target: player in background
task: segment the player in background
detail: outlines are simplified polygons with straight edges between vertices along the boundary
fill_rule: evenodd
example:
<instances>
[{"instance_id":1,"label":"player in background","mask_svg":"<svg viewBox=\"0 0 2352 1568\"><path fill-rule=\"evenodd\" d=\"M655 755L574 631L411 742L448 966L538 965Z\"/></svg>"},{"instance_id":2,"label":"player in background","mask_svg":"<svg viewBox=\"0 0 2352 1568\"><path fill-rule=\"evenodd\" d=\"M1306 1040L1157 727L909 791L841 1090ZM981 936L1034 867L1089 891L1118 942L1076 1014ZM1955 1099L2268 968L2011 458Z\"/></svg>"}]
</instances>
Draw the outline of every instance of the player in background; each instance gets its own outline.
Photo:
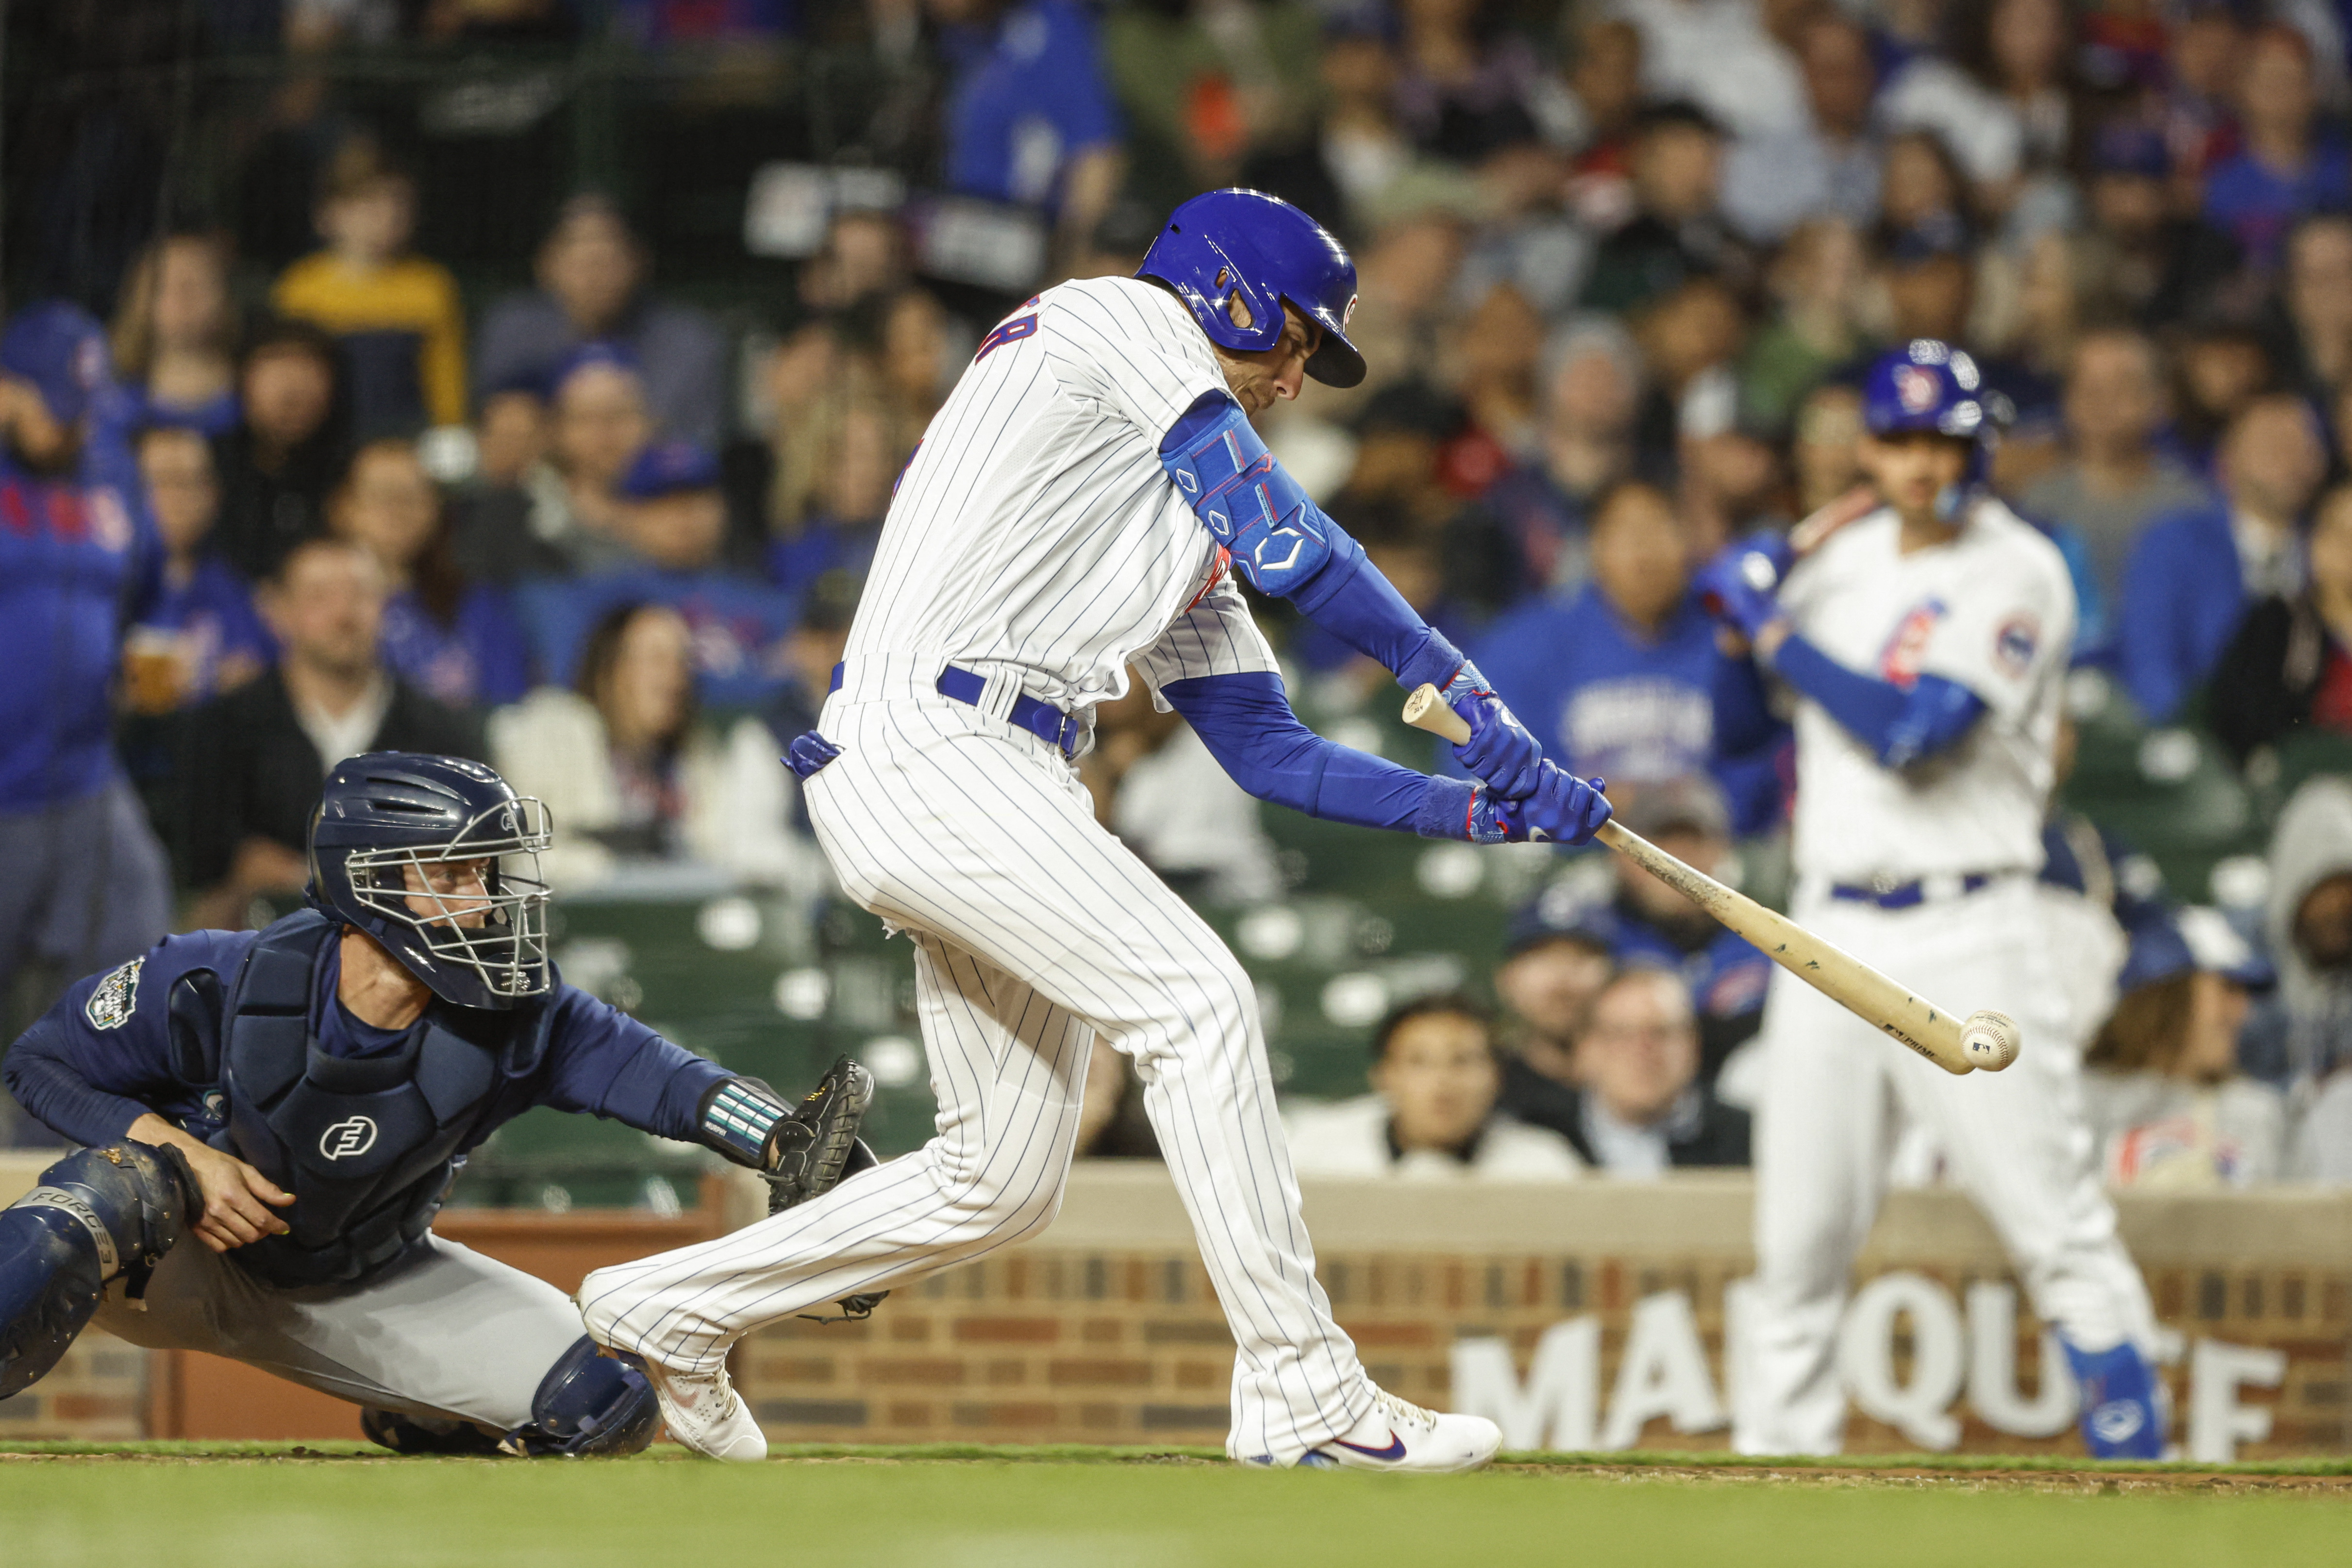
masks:
<instances>
[{"instance_id":1,"label":"player in background","mask_svg":"<svg viewBox=\"0 0 2352 1568\"><path fill-rule=\"evenodd\" d=\"M1833 1350L1849 1274L1884 1193L1890 1133L1898 1113L1923 1124L2003 1241L2040 1316L2055 1328L2083 1393L2083 1438L2096 1457L2156 1457L2164 1450L2164 1422L2151 1361L2154 1313L2087 1153L2078 1051L2034 887L2075 605L2056 548L1979 488L1990 437L1973 362L1938 341L1916 340L1876 363L1865 381L1863 463L1884 502L1793 565L1769 547L1736 546L1701 573L1700 589L1754 660L1734 665L1720 698L1717 734L1737 750L1769 723L1765 677L1794 697L1797 756L1792 917L1843 950L1954 1007L2003 1009L2023 1025L2026 1050L2011 1071L1956 1078L1888 1043L1875 1029L1789 975L1774 973L1762 1035L1767 1054L1756 1138L1758 1291L1748 1375L1735 1415L1734 1446L1744 1453L1835 1453L1845 1420Z\"/></svg>"},{"instance_id":2,"label":"player in background","mask_svg":"<svg viewBox=\"0 0 2352 1568\"><path fill-rule=\"evenodd\" d=\"M330 773L310 837L309 907L257 931L203 931L167 938L142 957L78 983L5 1056L5 1083L30 1112L81 1149L44 1171L34 1191L0 1213L0 1400L42 1377L91 1319L134 1345L221 1353L362 1405L367 1436L402 1452L584 1455L635 1452L652 1441L661 1417L642 1371L591 1345L560 1289L433 1235L430 1226L467 1151L535 1104L614 1118L657 1136L700 1142L767 1176L787 1204L824 1189L853 1158L871 1079L845 1061L795 1110L761 1084L698 1058L559 979L545 954L545 889L531 874L548 838L545 811L479 763L382 752L344 761Z\"/></svg>"},{"instance_id":3,"label":"player in background","mask_svg":"<svg viewBox=\"0 0 2352 1568\"><path fill-rule=\"evenodd\" d=\"M1228 1453L1241 1462L1444 1471L1483 1465L1500 1442L1493 1422L1422 1410L1374 1387L1317 1281L1251 979L1203 921L1096 821L1075 767L1097 703L1123 694L1130 663L1251 794L1334 820L1486 843L1539 836L1581 844L1608 816L1607 801L1550 763L1461 653L1431 629L1265 450L1248 418L1315 380L1355 385L1365 365L1346 334L1356 272L1339 244L1297 207L1255 192L1223 190L1179 206L1134 277L1070 281L1033 299L987 335L901 479L820 726L792 742L814 830L846 892L914 942L919 1009L940 1104L936 1138L916 1153L851 1177L826 1197L720 1240L591 1274L578 1296L594 1339L644 1355L664 1401L741 1409L724 1381L728 1348L748 1331L846 1294L882 1289L1035 1236L1055 1215L1079 1123L1086 1067L1097 1031L1131 1061L1237 1345ZM1412 687L1435 683L1474 730L1457 754L1476 781L1433 778L1326 742L1300 724L1232 574L1279 596ZM742 1413L704 1451L747 1459L765 1453L758 1426Z\"/></svg>"}]
</instances>

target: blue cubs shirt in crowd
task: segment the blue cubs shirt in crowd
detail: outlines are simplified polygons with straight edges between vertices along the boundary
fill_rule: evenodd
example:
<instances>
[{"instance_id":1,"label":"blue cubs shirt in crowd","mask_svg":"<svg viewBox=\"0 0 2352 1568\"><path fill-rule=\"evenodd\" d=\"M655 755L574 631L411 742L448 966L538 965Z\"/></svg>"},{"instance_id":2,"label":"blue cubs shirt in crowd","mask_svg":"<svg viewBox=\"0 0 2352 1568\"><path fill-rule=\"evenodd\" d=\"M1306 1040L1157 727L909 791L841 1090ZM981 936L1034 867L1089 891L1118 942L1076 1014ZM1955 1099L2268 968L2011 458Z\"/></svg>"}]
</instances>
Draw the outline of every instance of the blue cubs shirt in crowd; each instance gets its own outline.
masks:
<instances>
[{"instance_id":1,"label":"blue cubs shirt in crowd","mask_svg":"<svg viewBox=\"0 0 2352 1568\"><path fill-rule=\"evenodd\" d=\"M827 572L843 571L863 577L870 568L880 538L880 523L843 525L822 519L811 519L793 535L778 539L770 544L766 560L772 582L800 608L811 588Z\"/></svg>"},{"instance_id":2,"label":"blue cubs shirt in crowd","mask_svg":"<svg viewBox=\"0 0 2352 1568\"><path fill-rule=\"evenodd\" d=\"M1061 169L1072 157L1119 139L1120 121L1108 91L1093 19L1075 0L1033 0L1010 9L993 27L950 27L942 33L941 47L953 71L945 106L947 184L953 191L1008 202L1044 204L1055 197Z\"/></svg>"},{"instance_id":3,"label":"blue cubs shirt in crowd","mask_svg":"<svg viewBox=\"0 0 2352 1568\"><path fill-rule=\"evenodd\" d=\"M39 476L0 452L0 665L8 674L0 683L0 814L35 810L88 798L115 777L110 689L118 662L119 632L127 598L137 610L152 599L160 560L151 525L118 485Z\"/></svg>"},{"instance_id":4,"label":"blue cubs shirt in crowd","mask_svg":"<svg viewBox=\"0 0 2352 1568\"><path fill-rule=\"evenodd\" d=\"M1497 478L1482 497L1482 504L1495 516L1519 555L1524 570L1523 582L1538 591L1571 592L1584 582L1589 573L1589 523L1587 502L1560 487L1540 463L1513 466Z\"/></svg>"},{"instance_id":5,"label":"blue cubs shirt in crowd","mask_svg":"<svg viewBox=\"0 0 2352 1568\"><path fill-rule=\"evenodd\" d=\"M403 589L387 600L380 635L383 661L395 673L436 700L457 707L503 704L520 700L530 686L529 644L510 596L493 586L478 585L467 590L446 624L433 615L414 589Z\"/></svg>"},{"instance_id":6,"label":"blue cubs shirt in crowd","mask_svg":"<svg viewBox=\"0 0 2352 1568\"><path fill-rule=\"evenodd\" d=\"M137 622L141 628L171 634L180 653L188 683L179 696L185 706L217 694L222 661L237 656L263 665L276 658L275 645L254 608L248 586L235 570L215 557L199 561L186 581L173 585L167 576L153 609Z\"/></svg>"},{"instance_id":7,"label":"blue cubs shirt in crowd","mask_svg":"<svg viewBox=\"0 0 2352 1568\"><path fill-rule=\"evenodd\" d=\"M1472 658L1550 756L1580 776L1627 780L1657 779L1706 773L1717 776L1729 797L1736 828L1744 834L1767 825L1777 813L1777 795L1768 769L1719 767L1715 764L1713 679L1720 658L1710 619L1687 597L1653 639L1631 626L1597 586L1589 584L1568 598L1549 597L1521 607L1496 621L1471 649Z\"/></svg>"},{"instance_id":8,"label":"blue cubs shirt in crowd","mask_svg":"<svg viewBox=\"0 0 2352 1568\"><path fill-rule=\"evenodd\" d=\"M1612 956L1620 964L1645 963L1665 968L1680 974L1689 987L1695 1009L1704 1019L1730 1019L1761 1010L1774 965L1759 950L1730 930L1720 931L1706 946L1696 952L1685 951L1658 931L1630 915L1621 906Z\"/></svg>"},{"instance_id":9,"label":"blue cubs shirt in crowd","mask_svg":"<svg viewBox=\"0 0 2352 1568\"><path fill-rule=\"evenodd\" d=\"M2277 171L2247 151L2210 169L2205 180L2204 218L2236 241L2248 262L2265 269L2279 263L2288 233L2303 216L2315 212L2341 212L2352 200L2352 158L2340 138L2324 134L2315 142L2302 168L2288 172Z\"/></svg>"},{"instance_id":10,"label":"blue cubs shirt in crowd","mask_svg":"<svg viewBox=\"0 0 2352 1568\"><path fill-rule=\"evenodd\" d=\"M795 623L793 602L774 588L719 571L674 572L641 565L567 583L528 584L518 598L530 641L547 679L568 686L575 680L589 634L604 614L626 604L657 604L676 611L688 625L699 698L722 709L763 707L792 673L782 643Z\"/></svg>"}]
</instances>

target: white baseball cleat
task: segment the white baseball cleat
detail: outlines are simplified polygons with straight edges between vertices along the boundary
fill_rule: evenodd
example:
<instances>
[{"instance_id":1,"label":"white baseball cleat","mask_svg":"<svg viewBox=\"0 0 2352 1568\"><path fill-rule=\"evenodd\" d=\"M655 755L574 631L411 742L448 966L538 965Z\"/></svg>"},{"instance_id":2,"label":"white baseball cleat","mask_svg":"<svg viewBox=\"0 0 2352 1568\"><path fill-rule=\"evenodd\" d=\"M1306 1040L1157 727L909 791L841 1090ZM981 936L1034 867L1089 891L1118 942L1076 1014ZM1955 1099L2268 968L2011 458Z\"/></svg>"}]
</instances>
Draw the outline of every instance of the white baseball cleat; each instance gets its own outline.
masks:
<instances>
[{"instance_id":1,"label":"white baseball cleat","mask_svg":"<svg viewBox=\"0 0 2352 1568\"><path fill-rule=\"evenodd\" d=\"M1373 1408L1349 1433L1325 1441L1292 1462L1297 1468L1345 1468L1406 1473L1449 1473L1475 1469L1487 1464L1500 1447L1501 1433L1495 1422L1481 1416L1433 1412L1377 1389ZM1277 1464L1269 1455L1247 1462L1262 1465Z\"/></svg>"},{"instance_id":2,"label":"white baseball cleat","mask_svg":"<svg viewBox=\"0 0 2352 1568\"><path fill-rule=\"evenodd\" d=\"M648 1361L641 1363L656 1396L669 1435L686 1447L713 1459L742 1463L764 1462L769 1452L766 1437L723 1368L705 1373L678 1373Z\"/></svg>"}]
</instances>

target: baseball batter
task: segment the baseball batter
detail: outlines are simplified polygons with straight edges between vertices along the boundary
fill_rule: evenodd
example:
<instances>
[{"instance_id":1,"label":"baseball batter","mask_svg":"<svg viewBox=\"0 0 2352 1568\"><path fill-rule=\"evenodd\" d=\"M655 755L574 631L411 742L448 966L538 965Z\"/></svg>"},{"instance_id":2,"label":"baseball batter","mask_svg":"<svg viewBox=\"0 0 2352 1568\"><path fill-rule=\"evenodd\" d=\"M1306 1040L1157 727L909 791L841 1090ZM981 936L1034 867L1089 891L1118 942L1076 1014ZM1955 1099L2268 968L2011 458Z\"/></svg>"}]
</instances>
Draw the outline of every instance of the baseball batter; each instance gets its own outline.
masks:
<instances>
[{"instance_id":1,"label":"baseball batter","mask_svg":"<svg viewBox=\"0 0 2352 1568\"><path fill-rule=\"evenodd\" d=\"M594 1339L645 1358L675 1433L715 1458L761 1458L765 1440L724 1384L727 1348L748 1330L843 1296L873 1291L1033 1237L1054 1218L1072 1152L1091 1039L1098 1032L1130 1058L1237 1344L1228 1453L1244 1462L1454 1470L1485 1463L1500 1440L1490 1421L1424 1412L1375 1388L1320 1289L1280 1125L1251 980L1206 924L1096 821L1071 760L1087 744L1092 708L1123 692L1130 662L1251 793L1333 819L1484 842L1542 836L1580 843L1608 816L1604 799L1548 761L1464 657L1424 623L1267 453L1247 419L1315 379L1355 385L1365 365L1346 334L1355 268L1337 241L1296 207L1255 192L1223 190L1177 208L1135 278L1067 282L1027 302L989 333L903 476L820 728L793 743L814 830L847 893L914 942L920 1016L940 1107L936 1138L916 1153L849 1177L829 1195L717 1241L592 1274L578 1297ZM1279 595L1413 686L1434 681L1474 730L1457 753L1476 782L1433 778L1321 741L1291 714L1273 656L1248 615L1232 574Z\"/></svg>"},{"instance_id":2,"label":"baseball batter","mask_svg":"<svg viewBox=\"0 0 2352 1568\"><path fill-rule=\"evenodd\" d=\"M1795 920L1847 952L1952 1006L2003 1009L2022 1024L2028 1048L2011 1071L1956 1078L1886 1042L1872 1026L1776 971L1765 1016L1766 1079L1758 1115L1757 1324L1733 1439L1743 1453L1835 1453L1845 1420L1833 1350L1850 1268L1875 1217L1897 1114L1924 1122L2004 1242L2040 1315L2056 1329L2083 1392L2083 1436L2099 1457L2157 1457L2165 1439L2148 1360L2154 1315L2088 1156L2077 1061L2033 887L2075 605L2056 548L1978 487L1990 435L1973 362L1940 342L1918 339L1882 359L1868 374L1861 458L1884 502L1793 565L1767 547L1737 547L1701 574L1701 589L1764 668L1796 697ZM1740 665L1748 691L1724 703L1731 734L1768 722L1755 665Z\"/></svg>"}]
</instances>

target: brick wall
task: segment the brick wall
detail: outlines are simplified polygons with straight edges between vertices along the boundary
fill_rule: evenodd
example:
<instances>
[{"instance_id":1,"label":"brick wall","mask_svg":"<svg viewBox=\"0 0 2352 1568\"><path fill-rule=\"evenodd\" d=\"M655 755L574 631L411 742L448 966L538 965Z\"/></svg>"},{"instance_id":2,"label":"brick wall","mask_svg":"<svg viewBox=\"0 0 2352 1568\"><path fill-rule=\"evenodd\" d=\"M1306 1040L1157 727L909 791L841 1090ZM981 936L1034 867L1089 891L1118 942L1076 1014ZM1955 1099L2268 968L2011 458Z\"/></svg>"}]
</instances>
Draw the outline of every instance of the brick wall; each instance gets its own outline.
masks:
<instances>
[{"instance_id":1,"label":"brick wall","mask_svg":"<svg viewBox=\"0 0 2352 1568\"><path fill-rule=\"evenodd\" d=\"M1233 1345L1188 1233L1149 1247L1167 1231L1150 1184L1123 1177L1106 1194L1083 1172L1063 1224L1036 1245L937 1275L896 1293L867 1323L779 1323L745 1342L736 1373L771 1436L786 1441L961 1441L1219 1444L1224 1436ZM1406 1398L1444 1407L1452 1396L1450 1354L1457 1339L1493 1336L1508 1342L1522 1377L1546 1330L1586 1314L1600 1322L1599 1393L1613 1390L1637 1301L1666 1292L1685 1294L1709 1374L1723 1388L1727 1287L1753 1269L1743 1240L1751 1195L1744 1182L1685 1187L1654 1214L1595 1213L1611 1194L1483 1190L1475 1212L1459 1207L1469 1194L1309 1188L1309 1220L1327 1241L1318 1271L1374 1379ZM2190 1213L2177 1201L2126 1204L2126 1224L2164 1322L2184 1337L2285 1351L2288 1371L2280 1388L2245 1388L2242 1401L2272 1411L2272 1437L2239 1449L2246 1458L2352 1451L2347 1336L2352 1336L2352 1252L2311 1225L2313 1203L2336 1226L2352 1200L2290 1194L2282 1203ZM2012 1281L1990 1234L1954 1194L1899 1195L1857 1269L1861 1280L1897 1268L1927 1277L1962 1304L1973 1284ZM1995 1431L1963 1397L1951 1402L1963 1449L2078 1452L2072 1433L2035 1439ZM1855 1451L1901 1451L1921 1446L1894 1427L1856 1413L1847 1440ZM2021 1397L2039 1387L2039 1328L2021 1310L2013 1358ZM1727 1429L1676 1433L1661 1418L1642 1430L1642 1447L1722 1448ZM1454 1234L1478 1245L1456 1251L1397 1250L1395 1237ZM1580 1230L1613 1232L1605 1247L1523 1244ZM1895 1334L1891 1359L1900 1380L1913 1373L1909 1334ZM2186 1360L2168 1372L2180 1408L2189 1401ZM1662 1202L1617 1188L1616 1209ZM2306 1261L2265 1259L2264 1247ZM1517 1248L1492 1239L1517 1232Z\"/></svg>"},{"instance_id":2,"label":"brick wall","mask_svg":"<svg viewBox=\"0 0 2352 1568\"><path fill-rule=\"evenodd\" d=\"M116 1441L145 1436L149 1385L149 1354L99 1330L85 1331L53 1371L29 1389L0 1403L0 1440Z\"/></svg>"},{"instance_id":3,"label":"brick wall","mask_svg":"<svg viewBox=\"0 0 2352 1568\"><path fill-rule=\"evenodd\" d=\"M900 1288L867 1323L783 1322L745 1341L737 1373L763 1423L778 1440L1085 1442L1213 1445L1223 1441L1234 1350L1172 1187L1158 1166L1081 1166L1059 1221L1041 1242ZM1325 1285L1376 1380L1416 1402L1448 1405L1456 1341L1499 1337L1526 1377L1539 1337L1559 1323L1589 1316L1599 1325L1598 1389L1612 1394L1639 1301L1682 1292L1709 1377L1723 1387L1727 1287L1748 1274L1752 1187L1738 1176L1549 1188L1309 1184L1307 1196ZM2284 1191L2214 1197L2121 1200L2120 1217L2163 1321L2187 1339L2283 1351L2286 1372L2278 1388L2246 1387L2242 1403L2270 1411L2271 1438L2242 1448L2246 1457L2352 1452L2352 1195ZM146 1435L174 1384L146 1354L92 1331L39 1385L0 1405L0 1437L106 1440ZM451 1215L470 1241L569 1287L583 1264L678 1244L763 1213L764 1189L747 1178L741 1188L667 1226L638 1216ZM1881 1217L1857 1277L1912 1271L1964 1303L1972 1285L2009 1278L1992 1234L1956 1194L1896 1194ZM2073 1451L2071 1436L2028 1440L1993 1430L1958 1398L1963 1448ZM1894 1427L1855 1415L1848 1443L1861 1451L1916 1447ZM2021 1312L2014 1353L2021 1395L2033 1393L2040 1352L2032 1321ZM1721 1447L1722 1428L1680 1434L1654 1421L1639 1436L1644 1447ZM0 1204L32 1180L0 1155ZM1908 1335L1895 1335L1892 1359L1900 1378L1913 1371ZM337 1430L278 1436L348 1436L348 1407L336 1406ZM2189 1394L2184 1365L2170 1373L2182 1408Z\"/></svg>"}]
</instances>

